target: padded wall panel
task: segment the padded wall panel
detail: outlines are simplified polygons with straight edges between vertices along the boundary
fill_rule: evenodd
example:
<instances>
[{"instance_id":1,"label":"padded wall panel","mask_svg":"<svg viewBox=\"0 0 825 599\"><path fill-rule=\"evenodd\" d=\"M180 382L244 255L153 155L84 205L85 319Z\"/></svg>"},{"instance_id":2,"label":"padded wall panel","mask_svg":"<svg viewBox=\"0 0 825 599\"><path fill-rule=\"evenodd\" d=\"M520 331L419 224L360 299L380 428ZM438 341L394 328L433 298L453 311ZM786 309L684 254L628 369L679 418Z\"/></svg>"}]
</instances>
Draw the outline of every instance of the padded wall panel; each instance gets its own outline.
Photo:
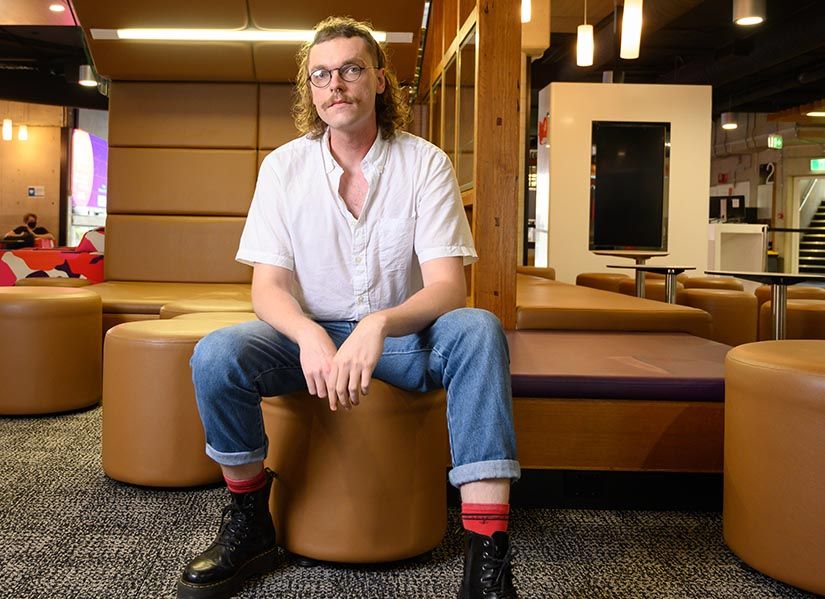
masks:
<instances>
[{"instance_id":1,"label":"padded wall panel","mask_svg":"<svg viewBox=\"0 0 825 599\"><path fill-rule=\"evenodd\" d=\"M194 83L140 83L114 82L111 87L109 110L109 146L194 148L256 149L257 145L257 84Z\"/></svg>"},{"instance_id":2,"label":"padded wall panel","mask_svg":"<svg viewBox=\"0 0 825 599\"><path fill-rule=\"evenodd\" d=\"M287 142L300 136L300 132L296 129L291 114L292 96L293 86L286 84L281 85L260 85L258 148L263 149L274 149Z\"/></svg>"},{"instance_id":3,"label":"padded wall panel","mask_svg":"<svg viewBox=\"0 0 825 599\"><path fill-rule=\"evenodd\" d=\"M298 68L296 60L296 56L299 49L298 45L270 42L261 42L253 45L253 58L258 81L271 82L294 83Z\"/></svg>"},{"instance_id":4,"label":"padded wall panel","mask_svg":"<svg viewBox=\"0 0 825 599\"><path fill-rule=\"evenodd\" d=\"M152 281L165 282L242 283L251 281L251 268L233 261L245 219L240 217L109 215L107 219L107 241L105 269L106 280Z\"/></svg>"},{"instance_id":5,"label":"padded wall panel","mask_svg":"<svg viewBox=\"0 0 825 599\"><path fill-rule=\"evenodd\" d=\"M214 42L210 43L95 40L87 32L87 41L98 72L114 80L186 81L209 81L242 82L255 81L252 45L244 42Z\"/></svg>"},{"instance_id":6,"label":"padded wall panel","mask_svg":"<svg viewBox=\"0 0 825 599\"><path fill-rule=\"evenodd\" d=\"M109 176L108 213L217 215L246 216L255 186L257 166L257 151L251 150L152 149L112 147L109 154Z\"/></svg>"},{"instance_id":7,"label":"padded wall panel","mask_svg":"<svg viewBox=\"0 0 825 599\"><path fill-rule=\"evenodd\" d=\"M133 27L152 28L156 27L173 28L244 28L248 26L247 4L245 0L73 0L72 4L77 14L79 22L85 27L104 28L122 28Z\"/></svg>"}]
</instances>

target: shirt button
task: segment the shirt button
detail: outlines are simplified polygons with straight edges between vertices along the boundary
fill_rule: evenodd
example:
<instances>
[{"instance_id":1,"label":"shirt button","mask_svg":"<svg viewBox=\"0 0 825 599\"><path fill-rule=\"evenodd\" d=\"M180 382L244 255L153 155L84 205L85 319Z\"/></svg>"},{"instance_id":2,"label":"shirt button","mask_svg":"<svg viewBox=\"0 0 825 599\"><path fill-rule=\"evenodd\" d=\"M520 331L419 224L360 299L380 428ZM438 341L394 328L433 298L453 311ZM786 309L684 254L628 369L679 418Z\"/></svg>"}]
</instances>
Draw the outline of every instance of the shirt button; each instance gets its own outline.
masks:
<instances>
[{"instance_id":1,"label":"shirt button","mask_svg":"<svg viewBox=\"0 0 825 599\"><path fill-rule=\"evenodd\" d=\"M355 258L355 262L356 264L360 264L362 261L362 260L361 256L356 256Z\"/></svg>"},{"instance_id":2,"label":"shirt button","mask_svg":"<svg viewBox=\"0 0 825 599\"><path fill-rule=\"evenodd\" d=\"M357 299L357 303L359 304L363 304L364 303L364 299L363 296L359 296Z\"/></svg>"}]
</instances>

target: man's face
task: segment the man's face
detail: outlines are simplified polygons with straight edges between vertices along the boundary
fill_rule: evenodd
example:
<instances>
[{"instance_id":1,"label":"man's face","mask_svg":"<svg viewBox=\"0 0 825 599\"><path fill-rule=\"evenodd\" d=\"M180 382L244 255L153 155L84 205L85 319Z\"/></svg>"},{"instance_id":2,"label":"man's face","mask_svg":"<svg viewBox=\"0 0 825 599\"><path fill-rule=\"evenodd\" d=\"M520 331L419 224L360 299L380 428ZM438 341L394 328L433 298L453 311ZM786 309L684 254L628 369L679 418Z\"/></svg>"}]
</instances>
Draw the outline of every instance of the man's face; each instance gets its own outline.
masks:
<instances>
[{"instance_id":1,"label":"man's face","mask_svg":"<svg viewBox=\"0 0 825 599\"><path fill-rule=\"evenodd\" d=\"M383 69L368 68L362 72L358 80L353 82L344 81L339 71L332 72L328 87L320 88L310 84L313 102L320 117L331 129L349 132L356 132L375 123L375 96L385 90L385 82ZM356 65L362 67L372 67L376 66L365 41L359 37L346 38L340 37L315 45L310 51L308 63L310 73L318 69L332 70L347 65Z\"/></svg>"},{"instance_id":2,"label":"man's face","mask_svg":"<svg viewBox=\"0 0 825 599\"><path fill-rule=\"evenodd\" d=\"M37 223L36 219L31 217L29 217L26 221L27 226L32 229L36 228Z\"/></svg>"}]
</instances>

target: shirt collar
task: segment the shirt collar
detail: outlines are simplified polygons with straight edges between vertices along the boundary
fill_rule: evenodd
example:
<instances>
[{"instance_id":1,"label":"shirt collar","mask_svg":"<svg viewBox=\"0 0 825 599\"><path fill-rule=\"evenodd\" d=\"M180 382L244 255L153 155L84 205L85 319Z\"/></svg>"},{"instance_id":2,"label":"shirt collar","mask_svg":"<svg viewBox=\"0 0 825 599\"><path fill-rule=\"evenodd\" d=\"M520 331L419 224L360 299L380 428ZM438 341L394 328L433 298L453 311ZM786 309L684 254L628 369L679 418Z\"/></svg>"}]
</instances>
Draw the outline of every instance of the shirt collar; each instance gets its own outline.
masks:
<instances>
[{"instance_id":1,"label":"shirt collar","mask_svg":"<svg viewBox=\"0 0 825 599\"><path fill-rule=\"evenodd\" d=\"M383 167L387 157L387 141L383 139L380 130L379 131L373 144L362 161L362 165L367 165L376 168L379 172L383 172ZM342 169L331 153L329 142L330 129L327 127L321 139L322 154L326 173L330 173L336 169Z\"/></svg>"}]
</instances>

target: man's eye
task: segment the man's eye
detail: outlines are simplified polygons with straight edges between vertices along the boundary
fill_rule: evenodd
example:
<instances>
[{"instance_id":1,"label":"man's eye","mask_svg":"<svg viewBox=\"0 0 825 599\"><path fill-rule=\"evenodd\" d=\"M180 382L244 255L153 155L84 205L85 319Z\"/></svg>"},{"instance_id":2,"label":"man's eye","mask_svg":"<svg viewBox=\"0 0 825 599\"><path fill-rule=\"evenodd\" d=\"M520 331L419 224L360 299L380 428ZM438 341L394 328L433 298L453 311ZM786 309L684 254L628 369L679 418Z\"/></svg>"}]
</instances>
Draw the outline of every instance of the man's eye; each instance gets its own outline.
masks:
<instances>
[{"instance_id":1,"label":"man's eye","mask_svg":"<svg viewBox=\"0 0 825 599\"><path fill-rule=\"evenodd\" d=\"M347 65L343 67L343 69L344 73L348 75L355 75L360 73L361 69L362 68L356 65Z\"/></svg>"},{"instance_id":2,"label":"man's eye","mask_svg":"<svg viewBox=\"0 0 825 599\"><path fill-rule=\"evenodd\" d=\"M324 79L328 77L329 76L329 72L325 70L317 70L313 72L312 72L310 76L314 79Z\"/></svg>"}]
</instances>

